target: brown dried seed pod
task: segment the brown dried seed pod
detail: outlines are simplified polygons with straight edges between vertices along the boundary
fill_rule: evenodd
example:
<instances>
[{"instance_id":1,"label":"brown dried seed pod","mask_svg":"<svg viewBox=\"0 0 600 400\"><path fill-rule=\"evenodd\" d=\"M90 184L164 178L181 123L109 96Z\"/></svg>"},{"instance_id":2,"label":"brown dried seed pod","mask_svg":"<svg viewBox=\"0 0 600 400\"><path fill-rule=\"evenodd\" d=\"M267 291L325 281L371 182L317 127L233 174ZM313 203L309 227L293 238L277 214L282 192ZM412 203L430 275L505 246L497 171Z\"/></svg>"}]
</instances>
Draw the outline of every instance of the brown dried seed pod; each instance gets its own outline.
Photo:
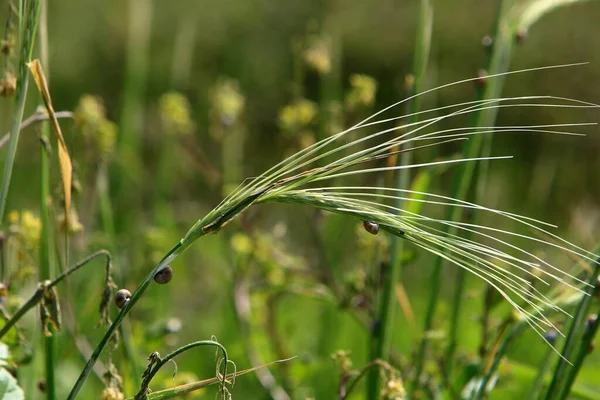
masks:
<instances>
[{"instance_id":1,"label":"brown dried seed pod","mask_svg":"<svg viewBox=\"0 0 600 400\"><path fill-rule=\"evenodd\" d=\"M170 282L173 276L173 272L171 267L167 265L167 266L155 274L154 279L158 284L166 284Z\"/></svg>"},{"instance_id":2,"label":"brown dried seed pod","mask_svg":"<svg viewBox=\"0 0 600 400\"><path fill-rule=\"evenodd\" d=\"M117 308L122 309L128 303L131 298L131 292L126 289L121 289L116 292L115 297L115 303L117 307Z\"/></svg>"},{"instance_id":3,"label":"brown dried seed pod","mask_svg":"<svg viewBox=\"0 0 600 400\"><path fill-rule=\"evenodd\" d=\"M379 226L377 223L369 221L365 221L364 220L363 225L366 231L374 235L377 235L379 231Z\"/></svg>"}]
</instances>

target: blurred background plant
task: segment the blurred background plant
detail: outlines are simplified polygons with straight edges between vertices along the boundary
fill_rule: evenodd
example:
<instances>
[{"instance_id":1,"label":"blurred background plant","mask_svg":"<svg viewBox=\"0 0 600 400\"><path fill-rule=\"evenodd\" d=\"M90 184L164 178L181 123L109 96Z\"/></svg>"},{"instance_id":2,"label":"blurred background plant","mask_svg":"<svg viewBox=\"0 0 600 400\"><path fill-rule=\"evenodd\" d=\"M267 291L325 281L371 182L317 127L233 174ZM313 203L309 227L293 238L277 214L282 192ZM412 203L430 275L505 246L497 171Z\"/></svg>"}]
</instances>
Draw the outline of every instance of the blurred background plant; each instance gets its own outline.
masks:
<instances>
[{"instance_id":1,"label":"blurred background plant","mask_svg":"<svg viewBox=\"0 0 600 400\"><path fill-rule=\"evenodd\" d=\"M57 286L65 324L44 347L38 313L28 313L1 338L0 382L29 398L65 398L105 329L97 327L99 303L114 316L118 311L110 300L114 285L132 290L199 217L207 213L246 178L251 179L289 155L358 122L399 99L448 82L479 76L476 82L448 88L407 104L406 113L499 96L553 95L600 103L599 1L500 0L484 2L450 1L330 0L165 2L138 0L117 3L65 0L52 2L40 18L38 47L56 110L71 110L60 123L73 164L73 207L66 217L56 145L40 122L48 113L37 109L36 90L30 87L25 104L16 103L28 11L36 2L8 1L0 9L5 28L1 45L0 132L13 132L18 111L36 117L21 132L0 232L0 309L6 321L19 310L44 279L54 279L70 265L103 247L112 253L112 277L100 271L105 262L72 275ZM81 398L122 399L139 392L146 357L157 351L168 355L183 345L216 335L240 370L295 356L299 358L237 378L234 386L222 384L221 393L244 399L460 398L600 399L599 354L592 349L600 308L597 289L585 297L559 287L545 294L575 317L550 316L565 338L550 328L543 337L570 360L571 366L530 329L487 284L388 234L372 235L356 220L300 206L262 205L252 208L218 234L201 239L178 261L169 285L152 285L121 327L118 347L110 347L81 392ZM434 166L403 174L372 175L361 185L385 185L451 196L558 224L557 234L592 252L599 241L600 190L596 178L600 167L598 127L577 129L588 137L503 133L484 139L421 150L412 155L414 164L479 155L514 155L513 161L466 167ZM598 110L533 107L484 112L439 123L438 128L598 121ZM188 354L164 366L150 387L155 391L196 384L190 398L214 398L216 390L201 380L215 377L215 358ZM542 252L529 245L534 254L597 286L598 267L557 251ZM508 223L465 213L446 215L439 205L410 202L401 206L418 214L421 207L437 217L529 233ZM487 79L487 75L519 69L589 60L590 65ZM0 137L2 166L10 156L9 136ZM385 160L388 166L409 162L403 153ZM368 128L348 134L347 141L375 131ZM42 302L49 313L58 300Z\"/></svg>"}]
</instances>

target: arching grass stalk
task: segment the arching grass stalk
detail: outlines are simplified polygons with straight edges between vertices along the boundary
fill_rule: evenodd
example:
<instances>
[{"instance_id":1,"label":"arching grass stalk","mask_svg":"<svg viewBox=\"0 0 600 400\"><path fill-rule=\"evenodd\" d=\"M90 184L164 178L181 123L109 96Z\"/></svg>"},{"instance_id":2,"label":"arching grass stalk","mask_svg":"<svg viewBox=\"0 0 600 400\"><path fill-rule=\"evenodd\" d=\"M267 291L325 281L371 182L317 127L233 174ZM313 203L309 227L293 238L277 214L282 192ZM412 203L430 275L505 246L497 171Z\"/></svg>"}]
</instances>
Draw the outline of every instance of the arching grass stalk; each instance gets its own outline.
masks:
<instances>
[{"instance_id":1,"label":"arching grass stalk","mask_svg":"<svg viewBox=\"0 0 600 400\"><path fill-rule=\"evenodd\" d=\"M400 280L402 265L401 261L405 243L397 236L393 236L391 240L389 263L386 269L388 276L384 277L377 318L379 328L371 333L373 342L371 360L379 359L389 361L396 310L396 301L395 290ZM433 7L429 0L420 0L419 22L417 27L415 51L412 74L414 81L409 88L409 95L422 92L425 73L428 61L433 21ZM374 369L369 373L367 388L369 398L374 400L379 398L379 388L380 374ZM416 113L421 110L421 97L415 97L405 105L409 115L407 123L417 123L420 115ZM396 188L408 188L410 184L410 177L409 168L398 170L396 177ZM407 151L399 156L397 165L406 166L412 164L412 151ZM396 199L393 205L399 210L403 204L402 199ZM410 150L411 143L407 143L405 150Z\"/></svg>"},{"instance_id":2,"label":"arching grass stalk","mask_svg":"<svg viewBox=\"0 0 600 400\"><path fill-rule=\"evenodd\" d=\"M36 111L36 112L26 119L22 121L20 128L21 131L27 127L31 125L39 122L48 120L49 118L48 114L45 112ZM60 111L54 113L57 119L69 118L73 118L73 113L69 111ZM0 149L9 141L10 135L10 131L0 138Z\"/></svg>"},{"instance_id":3,"label":"arching grass stalk","mask_svg":"<svg viewBox=\"0 0 600 400\"><path fill-rule=\"evenodd\" d=\"M196 223L147 276L118 315L101 340L81 373L68 398L75 399L98 357L124 318L139 300L155 275L173 261L202 236L220 231L227 223L254 204L267 203L280 203L301 204L377 223L382 230L398 236L478 276L497 290L516 310L540 336L548 328L557 328L546 316L546 312L565 312L529 281L535 280L546 286L561 285L581 291L580 287L589 283L567 273L525 249L512 245L508 240L515 237L579 256L584 259L594 261L597 255L570 243L543 228L552 225L526 217L430 193L421 193L424 199L410 198L410 201L428 202L446 207L461 207L506 218L546 235L547 240L490 227L432 218L377 202L382 191L387 191L389 198L407 201L402 195L411 192L407 189L362 187L306 187L321 181L400 169L478 161L479 157L391 167L369 168L364 165L391 154L389 150L397 146L424 141L426 146L441 145L449 140L467 140L471 137L494 132L548 132L571 135L576 133L557 129L586 125L585 123L452 129L423 133L424 129L444 120L494 107L598 108L596 104L549 96L514 97L471 102L443 108L449 112L443 116L427 119L398 128L386 129L349 142L343 142L344 134L361 128L394 121L408 116L394 117L367 123L400 102L377 113L346 131L320 141L283 161L254 180L244 182L207 215ZM344 149L378 138L374 144L319 167L307 170L307 166L335 154L345 154ZM459 232L471 234L490 243L485 244L446 233L444 227L455 227ZM427 110L415 114L423 115L433 110ZM489 159L505 159L511 157L492 157ZM417 151L424 146L413 147L413 151Z\"/></svg>"},{"instance_id":4,"label":"arching grass stalk","mask_svg":"<svg viewBox=\"0 0 600 400\"><path fill-rule=\"evenodd\" d=\"M40 0L31 0L28 5L24 21L24 27L21 39L20 56L17 79L16 98L16 102L6 156L0 189L0 225L4 220L5 207L14 163L24 110L28 84L29 76L27 64L32 57L36 33L39 19L40 9Z\"/></svg>"},{"instance_id":5,"label":"arching grass stalk","mask_svg":"<svg viewBox=\"0 0 600 400\"><path fill-rule=\"evenodd\" d=\"M0 339L19 321L21 317L38 304L42 299L45 292L53 288L67 277L81 268L94 259L100 256L105 256L106 258L107 281L110 282L110 277L112 258L109 252L105 250L99 250L80 261L52 281L48 280L41 282L31 298L21 306L17 312L10 318L0 330Z\"/></svg>"},{"instance_id":6,"label":"arching grass stalk","mask_svg":"<svg viewBox=\"0 0 600 400\"><path fill-rule=\"evenodd\" d=\"M212 385L223 383L223 376L217 376L215 377L181 385L171 388L153 392L148 394L147 399L150 400L162 400L181 397L194 391L202 389ZM271 362L243 370L225 374L225 381L229 383L238 377L255 371L275 365L287 362L294 359L295 357ZM133 397L127 400L135 400Z\"/></svg>"},{"instance_id":7,"label":"arching grass stalk","mask_svg":"<svg viewBox=\"0 0 600 400\"><path fill-rule=\"evenodd\" d=\"M225 385L227 382L227 372L228 364L233 362L228 358L226 349L219 342L212 340L204 340L190 343L177 349L163 358L162 359L158 353L152 353L149 358L149 363L148 367L144 373L143 380L139 392L135 395L135 400L146 400L148 397L150 383L155 375L165 364L173 359L178 355L184 352L192 349L196 347L209 346L213 346L222 352L223 356L224 357L217 362L217 378L220 378L221 382L221 389L222 397L226 399L227 390Z\"/></svg>"}]
</instances>

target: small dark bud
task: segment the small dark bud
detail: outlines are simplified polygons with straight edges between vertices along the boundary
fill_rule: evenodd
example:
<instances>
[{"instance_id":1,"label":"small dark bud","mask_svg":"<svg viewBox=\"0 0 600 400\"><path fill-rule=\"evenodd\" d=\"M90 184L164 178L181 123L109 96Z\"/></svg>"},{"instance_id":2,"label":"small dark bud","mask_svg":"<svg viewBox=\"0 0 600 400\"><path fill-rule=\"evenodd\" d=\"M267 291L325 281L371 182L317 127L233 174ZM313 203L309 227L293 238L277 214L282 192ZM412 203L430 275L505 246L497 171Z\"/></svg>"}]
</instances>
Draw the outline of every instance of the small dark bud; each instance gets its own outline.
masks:
<instances>
[{"instance_id":1,"label":"small dark bud","mask_svg":"<svg viewBox=\"0 0 600 400\"><path fill-rule=\"evenodd\" d=\"M405 76L404 83L404 89L408 91L412 91L414 87L415 80L415 76L412 74L408 74Z\"/></svg>"},{"instance_id":2,"label":"small dark bud","mask_svg":"<svg viewBox=\"0 0 600 400\"><path fill-rule=\"evenodd\" d=\"M481 42L484 47L487 48L491 47L493 43L493 40L491 36L487 35L482 38L482 42Z\"/></svg>"},{"instance_id":3,"label":"small dark bud","mask_svg":"<svg viewBox=\"0 0 600 400\"><path fill-rule=\"evenodd\" d=\"M593 339L590 343L587 354L589 355L590 354L594 351L595 347L595 342Z\"/></svg>"},{"instance_id":4,"label":"small dark bud","mask_svg":"<svg viewBox=\"0 0 600 400\"><path fill-rule=\"evenodd\" d=\"M379 226L377 223L369 221L365 221L364 220L363 225L366 231L374 235L377 235L379 231Z\"/></svg>"},{"instance_id":5,"label":"small dark bud","mask_svg":"<svg viewBox=\"0 0 600 400\"><path fill-rule=\"evenodd\" d=\"M155 282L159 284L166 284L170 282L173 276L173 272L171 267L167 265L166 267L156 273L154 277Z\"/></svg>"},{"instance_id":6,"label":"small dark bud","mask_svg":"<svg viewBox=\"0 0 600 400\"><path fill-rule=\"evenodd\" d=\"M46 380L42 378L43 379L38 380L37 385L38 390L42 393L46 393L46 392L47 387Z\"/></svg>"},{"instance_id":7,"label":"small dark bud","mask_svg":"<svg viewBox=\"0 0 600 400\"><path fill-rule=\"evenodd\" d=\"M478 87L485 87L487 83L487 79L488 73L487 71L483 69L479 69L477 73L477 78L475 81Z\"/></svg>"},{"instance_id":8,"label":"small dark bud","mask_svg":"<svg viewBox=\"0 0 600 400\"><path fill-rule=\"evenodd\" d=\"M517 43L521 43L526 40L528 36L528 32L525 30L520 30L520 31L516 33L516 37L515 38Z\"/></svg>"},{"instance_id":9,"label":"small dark bud","mask_svg":"<svg viewBox=\"0 0 600 400\"><path fill-rule=\"evenodd\" d=\"M116 292L115 297L115 303L117 307L117 308L121 309L126 306L129 301L131 298L131 293L126 289L121 289Z\"/></svg>"},{"instance_id":10,"label":"small dark bud","mask_svg":"<svg viewBox=\"0 0 600 400\"><path fill-rule=\"evenodd\" d=\"M546 331L543 335L543 337L548 343L553 344L555 343L558 337L558 331L554 329L553 329Z\"/></svg>"},{"instance_id":11,"label":"small dark bud","mask_svg":"<svg viewBox=\"0 0 600 400\"><path fill-rule=\"evenodd\" d=\"M586 336L590 334L593 326L596 321L597 317L594 313L587 318L584 330L584 336Z\"/></svg>"},{"instance_id":12,"label":"small dark bud","mask_svg":"<svg viewBox=\"0 0 600 400\"><path fill-rule=\"evenodd\" d=\"M370 326L371 333L373 337L379 337L381 329L381 324L379 320L375 319L371 322L371 328Z\"/></svg>"}]
</instances>

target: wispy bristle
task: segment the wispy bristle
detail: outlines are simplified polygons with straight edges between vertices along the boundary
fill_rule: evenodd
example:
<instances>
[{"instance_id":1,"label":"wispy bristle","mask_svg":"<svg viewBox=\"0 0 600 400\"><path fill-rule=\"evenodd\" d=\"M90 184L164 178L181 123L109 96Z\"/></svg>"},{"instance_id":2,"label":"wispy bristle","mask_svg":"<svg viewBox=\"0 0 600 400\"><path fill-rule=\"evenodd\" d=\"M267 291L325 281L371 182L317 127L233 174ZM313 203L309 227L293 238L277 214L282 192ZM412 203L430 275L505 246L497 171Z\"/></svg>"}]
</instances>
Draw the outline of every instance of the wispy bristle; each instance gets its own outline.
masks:
<instances>
[{"instance_id":1,"label":"wispy bristle","mask_svg":"<svg viewBox=\"0 0 600 400\"><path fill-rule=\"evenodd\" d=\"M535 107L580 109L600 107L593 103L549 95L512 97L470 101L407 114L382 118L385 113L414 98L448 87L475 81L480 78L471 78L434 88L395 103L374 114L346 130L313 144L282 161L258 177L245 181L207 216L208 220L231 218L253 203L276 202L303 204L377 223L384 230L401 237L419 247L468 271L496 289L540 336L549 328L559 330L548 318L549 313L568 314L561 305L568 293L582 294L587 282L579 277L553 265L529 250L510 243L507 238L518 238L565 252L579 259L596 262L596 255L548 231L555 226L547 222L441 195L402 188L354 186L307 187L307 185L328 180L338 181L345 177L405 169L510 158L510 156L438 160L425 163L395 166L377 166L375 162L408 150L397 150L409 142L414 145L411 152L479 135L507 133L536 133L579 136L583 134L569 130L596 124L594 122L524 125L467 127L434 130L436 124L452 118L494 109ZM384 200L398 200L402 202L416 202L444 207L457 207L495 215L520 224L536 233L528 235L488 226L430 217L386 204ZM575 66L583 63L535 68L487 76L488 79L512 74ZM420 121L393 126L399 122L418 115L424 117ZM347 140L348 134L359 131L369 133ZM534 283L538 283L548 290L543 293ZM447 227L452 228L454 233L448 233ZM316 166L326 160L324 165Z\"/></svg>"}]
</instances>

